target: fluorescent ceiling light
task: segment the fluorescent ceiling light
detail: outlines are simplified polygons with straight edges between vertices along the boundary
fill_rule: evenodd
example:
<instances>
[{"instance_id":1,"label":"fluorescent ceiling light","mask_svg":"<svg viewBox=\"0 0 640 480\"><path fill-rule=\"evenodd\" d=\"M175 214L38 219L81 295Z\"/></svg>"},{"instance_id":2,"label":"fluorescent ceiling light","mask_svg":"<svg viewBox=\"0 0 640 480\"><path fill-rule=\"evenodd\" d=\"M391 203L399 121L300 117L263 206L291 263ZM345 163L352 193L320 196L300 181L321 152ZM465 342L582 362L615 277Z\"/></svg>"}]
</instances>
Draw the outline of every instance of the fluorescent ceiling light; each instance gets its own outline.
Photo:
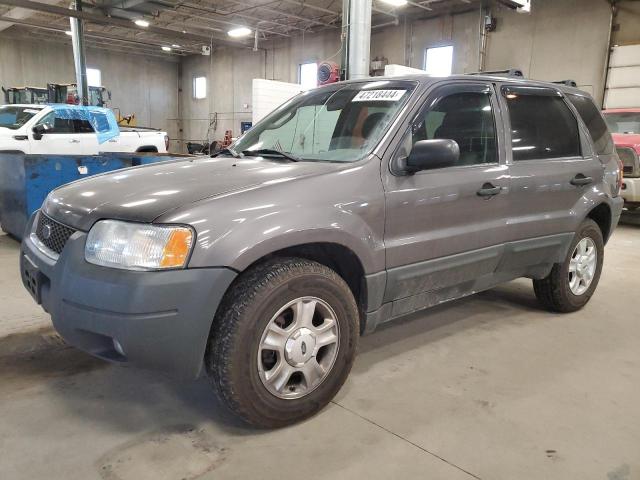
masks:
<instances>
[{"instance_id":1,"label":"fluorescent ceiling light","mask_svg":"<svg viewBox=\"0 0 640 480\"><path fill-rule=\"evenodd\" d=\"M72 35L72 31L68 30L64 32L66 33L65 34L70 36Z\"/></svg>"},{"instance_id":2,"label":"fluorescent ceiling light","mask_svg":"<svg viewBox=\"0 0 640 480\"><path fill-rule=\"evenodd\" d=\"M407 5L407 0L381 0L382 2L395 7L399 7Z\"/></svg>"},{"instance_id":3,"label":"fluorescent ceiling light","mask_svg":"<svg viewBox=\"0 0 640 480\"><path fill-rule=\"evenodd\" d=\"M173 49L172 48L167 46L163 46L161 47L163 51L169 52Z\"/></svg>"},{"instance_id":4,"label":"fluorescent ceiling light","mask_svg":"<svg viewBox=\"0 0 640 480\"><path fill-rule=\"evenodd\" d=\"M239 28L235 28L228 31L228 35L232 37L242 37L250 35L252 33L251 29L250 29L246 27L237 27Z\"/></svg>"},{"instance_id":5,"label":"fluorescent ceiling light","mask_svg":"<svg viewBox=\"0 0 640 480\"><path fill-rule=\"evenodd\" d=\"M181 48L181 46L177 44L172 44L172 48Z\"/></svg>"},{"instance_id":6,"label":"fluorescent ceiling light","mask_svg":"<svg viewBox=\"0 0 640 480\"><path fill-rule=\"evenodd\" d=\"M146 20L142 19L137 19L133 22L137 25L141 27L148 27L150 24L150 22Z\"/></svg>"}]
</instances>

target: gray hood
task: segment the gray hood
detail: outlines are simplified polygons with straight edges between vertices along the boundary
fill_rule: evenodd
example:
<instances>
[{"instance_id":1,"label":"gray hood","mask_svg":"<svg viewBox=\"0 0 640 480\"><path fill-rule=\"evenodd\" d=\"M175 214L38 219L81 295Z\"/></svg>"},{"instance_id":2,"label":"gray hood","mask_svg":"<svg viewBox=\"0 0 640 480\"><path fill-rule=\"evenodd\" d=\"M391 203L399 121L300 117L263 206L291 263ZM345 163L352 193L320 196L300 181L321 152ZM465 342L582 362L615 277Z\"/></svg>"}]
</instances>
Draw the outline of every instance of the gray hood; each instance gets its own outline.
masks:
<instances>
[{"instance_id":1,"label":"gray hood","mask_svg":"<svg viewBox=\"0 0 640 480\"><path fill-rule=\"evenodd\" d=\"M339 164L323 162L293 162L269 160L262 158L250 158L236 159L227 157L211 158L204 158L179 160L132 168L92 177L63 186L51 192L43 207L45 213L55 219L74 228L86 231L98 220L108 218L144 222L151 222L161 215L179 207L208 198L293 180L303 177L325 173L339 168Z\"/></svg>"}]
</instances>

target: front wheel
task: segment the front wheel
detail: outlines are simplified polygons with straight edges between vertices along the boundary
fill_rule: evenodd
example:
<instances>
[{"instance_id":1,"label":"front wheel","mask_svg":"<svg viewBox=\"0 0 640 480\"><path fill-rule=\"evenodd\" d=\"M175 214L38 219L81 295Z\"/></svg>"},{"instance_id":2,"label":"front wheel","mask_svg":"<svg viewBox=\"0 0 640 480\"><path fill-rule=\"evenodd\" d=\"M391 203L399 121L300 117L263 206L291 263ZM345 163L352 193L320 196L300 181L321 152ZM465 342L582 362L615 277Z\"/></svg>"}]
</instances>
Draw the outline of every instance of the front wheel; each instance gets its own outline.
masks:
<instances>
[{"instance_id":1,"label":"front wheel","mask_svg":"<svg viewBox=\"0 0 640 480\"><path fill-rule=\"evenodd\" d=\"M537 298L545 307L553 311L565 313L576 311L583 307L589 300L593 294L598 284L602 269L604 253L604 243L602 233L599 227L593 220L587 219L580 226L568 251L567 257L563 263L555 264L550 274L545 279L533 281L534 289Z\"/></svg>"},{"instance_id":2,"label":"front wheel","mask_svg":"<svg viewBox=\"0 0 640 480\"><path fill-rule=\"evenodd\" d=\"M318 263L302 259L291 258L274 260L253 268L242 275L225 297L215 318L207 353L206 364L209 375L219 396L230 409L247 422L255 426L273 428L291 424L313 415L327 404L341 388L349 373L355 357L359 328L358 310L352 293L345 281L334 271Z\"/></svg>"}]
</instances>

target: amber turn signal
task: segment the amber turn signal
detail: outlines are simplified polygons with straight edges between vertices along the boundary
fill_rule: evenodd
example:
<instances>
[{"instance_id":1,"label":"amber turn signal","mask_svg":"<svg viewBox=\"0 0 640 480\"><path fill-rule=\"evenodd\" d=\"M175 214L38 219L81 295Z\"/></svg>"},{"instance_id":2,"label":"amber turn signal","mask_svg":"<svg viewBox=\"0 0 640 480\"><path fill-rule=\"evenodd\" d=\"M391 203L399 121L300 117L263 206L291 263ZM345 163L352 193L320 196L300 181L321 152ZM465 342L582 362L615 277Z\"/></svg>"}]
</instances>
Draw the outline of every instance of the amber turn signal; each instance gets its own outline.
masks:
<instances>
[{"instance_id":1,"label":"amber turn signal","mask_svg":"<svg viewBox=\"0 0 640 480\"><path fill-rule=\"evenodd\" d=\"M191 247L193 238L193 234L191 230L187 228L176 228L171 233L167 243L164 248L162 258L160 262L160 268L174 268L183 267L186 263Z\"/></svg>"}]
</instances>

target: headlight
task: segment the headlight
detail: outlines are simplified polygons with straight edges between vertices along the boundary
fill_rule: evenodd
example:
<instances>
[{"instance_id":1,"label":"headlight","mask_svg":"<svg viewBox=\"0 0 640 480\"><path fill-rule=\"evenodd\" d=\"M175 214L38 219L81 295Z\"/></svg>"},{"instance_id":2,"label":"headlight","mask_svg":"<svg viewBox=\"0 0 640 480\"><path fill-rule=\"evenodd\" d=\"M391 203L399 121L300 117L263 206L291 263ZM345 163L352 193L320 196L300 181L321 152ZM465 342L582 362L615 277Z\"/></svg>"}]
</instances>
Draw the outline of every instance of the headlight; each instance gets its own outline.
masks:
<instances>
[{"instance_id":1,"label":"headlight","mask_svg":"<svg viewBox=\"0 0 640 480\"><path fill-rule=\"evenodd\" d=\"M111 220L104 220L96 223L91 229L88 235L85 248L85 258L87 262L107 267L131 270L157 270L185 267L193 243L194 233L190 228L179 226L160 226L145 224Z\"/></svg>"}]
</instances>

